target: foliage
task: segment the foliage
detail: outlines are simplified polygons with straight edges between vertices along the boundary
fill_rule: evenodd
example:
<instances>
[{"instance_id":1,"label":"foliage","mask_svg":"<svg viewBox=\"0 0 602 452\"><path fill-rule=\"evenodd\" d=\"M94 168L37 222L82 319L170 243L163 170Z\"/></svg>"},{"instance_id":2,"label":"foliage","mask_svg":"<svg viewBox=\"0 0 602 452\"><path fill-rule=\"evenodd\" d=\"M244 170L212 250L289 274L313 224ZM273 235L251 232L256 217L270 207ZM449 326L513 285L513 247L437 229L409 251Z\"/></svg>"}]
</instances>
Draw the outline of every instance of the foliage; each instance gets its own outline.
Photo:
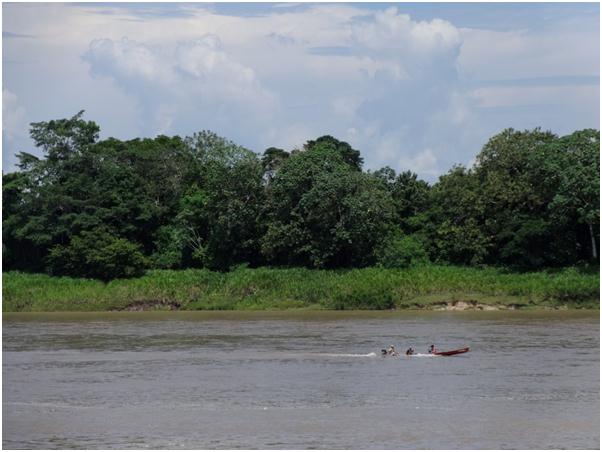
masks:
<instances>
[{"instance_id":1,"label":"foliage","mask_svg":"<svg viewBox=\"0 0 602 452\"><path fill-rule=\"evenodd\" d=\"M582 244L582 248L590 250L592 259L597 259L599 243L599 229L600 219L599 215L600 185L600 132L592 129L586 129L562 138L550 148L555 157L539 163L543 165L556 165L547 171L555 175L558 180L558 188L553 194L553 199L549 206L553 221L566 223L572 219L580 225L587 227L587 234L590 240L589 246Z\"/></svg>"},{"instance_id":2,"label":"foliage","mask_svg":"<svg viewBox=\"0 0 602 452\"><path fill-rule=\"evenodd\" d=\"M150 257L152 267L160 269L177 269L182 267L184 259L183 253L187 245L185 232L180 228L170 224L159 228L156 233L155 250Z\"/></svg>"},{"instance_id":3,"label":"foliage","mask_svg":"<svg viewBox=\"0 0 602 452\"><path fill-rule=\"evenodd\" d=\"M373 247L385 233L392 220L392 203L389 195L372 175L363 173L350 166L339 152L328 143L316 142L308 150L291 155L284 163L272 182L266 209L268 213L268 227L262 242L262 252L269 262L287 265L302 265L320 268L331 267L363 266L370 264Z\"/></svg>"},{"instance_id":4,"label":"foliage","mask_svg":"<svg viewBox=\"0 0 602 452\"><path fill-rule=\"evenodd\" d=\"M264 201L263 178L263 168L260 160L256 154L210 132L204 131L186 140L198 164L196 180L182 199L178 215L178 221L187 235L188 244L193 248L193 257L202 265L213 269L226 270L236 263L245 262L257 262L259 258L259 218Z\"/></svg>"},{"instance_id":5,"label":"foliage","mask_svg":"<svg viewBox=\"0 0 602 452\"><path fill-rule=\"evenodd\" d=\"M207 130L185 138L162 136L124 141L113 138L99 140L99 126L79 113L70 118L33 123L30 133L39 153L19 152L18 172L3 175L3 257L4 269L106 278L137 275L141 268L180 269L195 267L225 271L243 264L293 266L330 269L359 268L378 264L385 267L412 266L419 262L479 266L499 266L524 270L599 263L599 132L588 128L561 138L539 129L518 131L509 128L492 137L477 156L473 169L457 165L431 185L410 171L396 172L389 166L373 172L364 171L360 151L328 134L307 142L301 149L285 150L270 146L261 156ZM391 304L386 297L380 305Z\"/></svg>"},{"instance_id":6,"label":"foliage","mask_svg":"<svg viewBox=\"0 0 602 452\"><path fill-rule=\"evenodd\" d=\"M395 209L397 224L408 234L422 229L423 214L427 211L429 205L430 185L424 181L419 179L417 175L410 171L403 172L396 176L395 171L389 167L384 167L374 173L377 178L381 180L391 195Z\"/></svg>"},{"instance_id":7,"label":"foliage","mask_svg":"<svg viewBox=\"0 0 602 452\"><path fill-rule=\"evenodd\" d=\"M310 151L316 147L327 148L339 154L343 161L351 168L360 172L363 164L363 160L360 155L360 151L353 149L349 143L341 141L329 135L319 137L315 140L309 140L304 146L305 151Z\"/></svg>"},{"instance_id":8,"label":"foliage","mask_svg":"<svg viewBox=\"0 0 602 452\"><path fill-rule=\"evenodd\" d=\"M125 278L139 276L143 273L147 261L140 251L138 246L124 239L116 237L102 230L85 231L74 237L68 245L57 245L52 248L47 259L49 272L53 274L92 278L96 278L107 281L118 278Z\"/></svg>"},{"instance_id":9,"label":"foliage","mask_svg":"<svg viewBox=\"0 0 602 452\"><path fill-rule=\"evenodd\" d=\"M404 235L396 232L393 233L375 249L376 262L378 266L386 268L403 268L428 263L428 255L420 239L414 235Z\"/></svg>"},{"instance_id":10,"label":"foliage","mask_svg":"<svg viewBox=\"0 0 602 452\"><path fill-rule=\"evenodd\" d=\"M267 184L269 185L280 168L286 159L290 157L289 153L282 149L271 147L264 151L261 161L264 173L264 177Z\"/></svg>"},{"instance_id":11,"label":"foliage","mask_svg":"<svg viewBox=\"0 0 602 452\"><path fill-rule=\"evenodd\" d=\"M431 192L431 206L428 213L428 220L425 230L430 238L430 254L432 260L465 265L478 265L484 262L491 247L491 238L487 236L484 226L486 220L483 203L485 200L481 193L481 188L473 171L461 166L456 166L445 175L441 176L439 181L433 188Z\"/></svg>"},{"instance_id":12,"label":"foliage","mask_svg":"<svg viewBox=\"0 0 602 452\"><path fill-rule=\"evenodd\" d=\"M565 264L565 262L554 262L554 256L562 257L553 245L563 248L564 244L558 242L567 237L563 230L555 230L556 223L549 221L548 206L552 200L554 182L550 174L542 174L540 161L552 158L547 149L559 139L550 132L543 132L538 129L531 131L516 131L512 129L506 129L488 141L478 156L474 173L479 185L480 204L483 209L482 229L491 240L486 261L490 263L499 263L525 268L534 268L554 264Z\"/></svg>"},{"instance_id":13,"label":"foliage","mask_svg":"<svg viewBox=\"0 0 602 452\"><path fill-rule=\"evenodd\" d=\"M46 154L49 161L66 160L74 154L81 152L88 146L96 142L98 138L100 129L98 125L91 121L84 121L82 118L84 111L82 110L72 117L68 119L53 120L45 122L32 123L30 134L32 139L37 147L41 147Z\"/></svg>"}]
</instances>

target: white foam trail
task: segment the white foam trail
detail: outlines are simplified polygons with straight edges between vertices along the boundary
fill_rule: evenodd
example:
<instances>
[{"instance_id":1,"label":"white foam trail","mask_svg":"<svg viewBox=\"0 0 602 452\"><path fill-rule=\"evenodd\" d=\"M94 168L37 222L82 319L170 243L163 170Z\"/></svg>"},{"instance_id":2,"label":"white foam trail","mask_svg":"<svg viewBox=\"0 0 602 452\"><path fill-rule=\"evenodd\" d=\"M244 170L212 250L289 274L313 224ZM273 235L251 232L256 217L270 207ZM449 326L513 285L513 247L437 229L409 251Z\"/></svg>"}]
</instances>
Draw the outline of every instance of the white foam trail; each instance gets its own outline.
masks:
<instances>
[{"instance_id":1,"label":"white foam trail","mask_svg":"<svg viewBox=\"0 0 602 452\"><path fill-rule=\"evenodd\" d=\"M365 354L325 354L326 356L339 357L372 357L377 356L376 353L372 352L371 353Z\"/></svg>"},{"instance_id":2,"label":"white foam trail","mask_svg":"<svg viewBox=\"0 0 602 452\"><path fill-rule=\"evenodd\" d=\"M372 353L362 354L340 353L328 353L312 354L312 356L334 357L375 357L378 355L374 352L370 352Z\"/></svg>"},{"instance_id":3,"label":"white foam trail","mask_svg":"<svg viewBox=\"0 0 602 452\"><path fill-rule=\"evenodd\" d=\"M429 354L415 353L417 354L410 355L406 355L404 356L411 357L419 357L423 358L425 357L434 358L439 356L440 355Z\"/></svg>"}]
</instances>

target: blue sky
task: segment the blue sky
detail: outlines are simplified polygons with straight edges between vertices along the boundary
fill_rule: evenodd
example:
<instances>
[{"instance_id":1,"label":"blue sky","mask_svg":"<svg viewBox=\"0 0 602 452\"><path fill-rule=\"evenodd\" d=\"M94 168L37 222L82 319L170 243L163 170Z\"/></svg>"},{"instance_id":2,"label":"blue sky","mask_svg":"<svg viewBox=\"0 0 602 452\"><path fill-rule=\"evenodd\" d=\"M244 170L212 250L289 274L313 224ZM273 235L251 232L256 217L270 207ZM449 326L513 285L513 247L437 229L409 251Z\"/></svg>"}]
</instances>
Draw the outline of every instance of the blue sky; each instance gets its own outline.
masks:
<instances>
[{"instance_id":1,"label":"blue sky","mask_svg":"<svg viewBox=\"0 0 602 452\"><path fill-rule=\"evenodd\" d=\"M259 153L271 145L291 149L323 134L331 134L361 150L368 170L388 165L399 171L410 169L431 182L455 164L470 164L488 138L508 127L519 129L541 127L562 135L583 128L599 128L599 5L595 3L430 3L275 3L263 4L208 3L196 4L118 3L3 3L3 172L14 170L16 151L37 152L28 136L28 123L71 116L81 109L101 126L101 137L130 138L162 134L186 136L207 128Z\"/></svg>"}]
</instances>

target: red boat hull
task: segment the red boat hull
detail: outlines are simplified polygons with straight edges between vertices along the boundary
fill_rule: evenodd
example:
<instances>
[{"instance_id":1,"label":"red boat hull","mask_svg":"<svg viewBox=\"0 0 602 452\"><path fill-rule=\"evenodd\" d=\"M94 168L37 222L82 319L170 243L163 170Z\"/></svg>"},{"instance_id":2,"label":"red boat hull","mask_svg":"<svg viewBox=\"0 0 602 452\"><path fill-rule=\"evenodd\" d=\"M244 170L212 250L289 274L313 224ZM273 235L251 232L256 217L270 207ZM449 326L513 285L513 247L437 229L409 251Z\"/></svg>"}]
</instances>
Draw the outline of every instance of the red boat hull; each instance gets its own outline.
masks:
<instances>
[{"instance_id":1,"label":"red boat hull","mask_svg":"<svg viewBox=\"0 0 602 452\"><path fill-rule=\"evenodd\" d=\"M471 350L470 349L469 347L465 347L459 349L447 351L437 351L433 353L434 355L445 356L450 356L465 353Z\"/></svg>"}]
</instances>

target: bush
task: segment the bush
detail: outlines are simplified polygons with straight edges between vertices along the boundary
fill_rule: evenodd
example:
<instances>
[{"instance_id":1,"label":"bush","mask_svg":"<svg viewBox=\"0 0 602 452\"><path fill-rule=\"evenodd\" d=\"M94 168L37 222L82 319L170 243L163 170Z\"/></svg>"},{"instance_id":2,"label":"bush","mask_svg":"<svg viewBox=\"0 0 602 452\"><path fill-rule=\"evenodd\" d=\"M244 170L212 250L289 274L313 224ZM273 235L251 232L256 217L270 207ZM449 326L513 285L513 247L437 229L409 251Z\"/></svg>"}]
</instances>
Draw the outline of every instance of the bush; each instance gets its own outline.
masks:
<instances>
[{"instance_id":1,"label":"bush","mask_svg":"<svg viewBox=\"0 0 602 452\"><path fill-rule=\"evenodd\" d=\"M58 245L52 248L47 259L49 273L56 275L62 275L100 279L106 281L113 279L134 277L143 274L148 261L142 254L138 245L121 238L112 235L105 231L95 230L93 231L84 231L80 235L74 236L68 245Z\"/></svg>"},{"instance_id":2,"label":"bush","mask_svg":"<svg viewBox=\"0 0 602 452\"><path fill-rule=\"evenodd\" d=\"M406 268L415 265L428 263L429 259L426 251L421 241L415 235L404 235L397 233L391 235L375 249L375 254L376 262L379 267L390 268Z\"/></svg>"}]
</instances>

